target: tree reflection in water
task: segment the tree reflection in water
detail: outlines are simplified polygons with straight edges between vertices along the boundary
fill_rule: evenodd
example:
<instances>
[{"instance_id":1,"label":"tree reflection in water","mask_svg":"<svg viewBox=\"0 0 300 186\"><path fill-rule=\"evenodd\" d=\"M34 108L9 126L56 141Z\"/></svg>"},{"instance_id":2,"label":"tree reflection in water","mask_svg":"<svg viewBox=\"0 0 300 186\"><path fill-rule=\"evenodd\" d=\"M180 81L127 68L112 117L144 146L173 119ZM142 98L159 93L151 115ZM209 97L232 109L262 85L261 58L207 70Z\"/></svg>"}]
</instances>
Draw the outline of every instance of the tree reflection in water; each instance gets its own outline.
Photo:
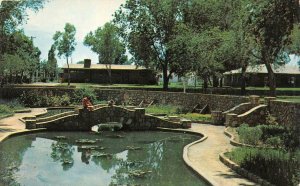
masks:
<instances>
[{"instance_id":1,"label":"tree reflection in water","mask_svg":"<svg viewBox=\"0 0 300 186\"><path fill-rule=\"evenodd\" d=\"M51 157L55 162L59 162L58 161L62 163L63 170L66 171L70 169L73 165L74 161L73 156L72 158L74 151L74 147L68 143L63 142L59 141L58 141L51 143L52 154L51 152Z\"/></svg>"}]
</instances>

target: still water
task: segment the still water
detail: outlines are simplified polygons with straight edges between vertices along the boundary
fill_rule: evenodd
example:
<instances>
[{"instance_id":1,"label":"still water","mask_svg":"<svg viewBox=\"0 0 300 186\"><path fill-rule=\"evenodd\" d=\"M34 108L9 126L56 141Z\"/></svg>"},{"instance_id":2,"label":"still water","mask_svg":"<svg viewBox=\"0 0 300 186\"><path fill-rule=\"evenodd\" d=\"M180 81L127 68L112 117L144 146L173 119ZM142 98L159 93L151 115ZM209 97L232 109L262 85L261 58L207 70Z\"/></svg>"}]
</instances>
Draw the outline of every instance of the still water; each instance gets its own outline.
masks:
<instances>
[{"instance_id":1,"label":"still water","mask_svg":"<svg viewBox=\"0 0 300 186\"><path fill-rule=\"evenodd\" d=\"M182 152L185 145L199 139L199 136L179 133L161 132L106 132L99 134L84 132L45 132L25 135L14 137L0 143L0 185L26 185L30 186L39 185L98 185L173 185L184 186L207 185L188 168L185 165L182 159Z\"/></svg>"}]
</instances>

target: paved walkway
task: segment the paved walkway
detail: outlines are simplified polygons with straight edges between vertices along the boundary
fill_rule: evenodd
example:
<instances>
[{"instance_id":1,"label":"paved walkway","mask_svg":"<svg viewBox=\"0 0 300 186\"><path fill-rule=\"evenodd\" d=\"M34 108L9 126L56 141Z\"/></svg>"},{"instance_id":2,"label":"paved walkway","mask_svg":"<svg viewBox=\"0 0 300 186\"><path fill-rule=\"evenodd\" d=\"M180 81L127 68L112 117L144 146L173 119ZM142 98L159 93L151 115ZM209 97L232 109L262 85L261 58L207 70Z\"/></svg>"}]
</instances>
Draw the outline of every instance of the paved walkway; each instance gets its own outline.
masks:
<instances>
[{"instance_id":1,"label":"paved walkway","mask_svg":"<svg viewBox=\"0 0 300 186\"><path fill-rule=\"evenodd\" d=\"M0 142L1 140L1 139L11 133L23 131L25 131L25 124L19 120L19 119L23 117L30 116L45 112L45 109L43 108L33 108L30 113L18 113L14 114L14 116L2 119L1 121L0 119Z\"/></svg>"},{"instance_id":2,"label":"paved walkway","mask_svg":"<svg viewBox=\"0 0 300 186\"><path fill-rule=\"evenodd\" d=\"M196 144L192 146L188 149L188 157L193 164L193 167L199 172L204 174L203 176L216 185L224 186L247 185L258 185L248 180L243 178L234 172L229 168L222 163L219 159L219 154L227 150L231 150L233 147L230 143L229 138L224 134L225 126L216 126L204 124L192 124L191 130L194 131L199 132L208 136L206 140L200 143Z\"/></svg>"}]
</instances>

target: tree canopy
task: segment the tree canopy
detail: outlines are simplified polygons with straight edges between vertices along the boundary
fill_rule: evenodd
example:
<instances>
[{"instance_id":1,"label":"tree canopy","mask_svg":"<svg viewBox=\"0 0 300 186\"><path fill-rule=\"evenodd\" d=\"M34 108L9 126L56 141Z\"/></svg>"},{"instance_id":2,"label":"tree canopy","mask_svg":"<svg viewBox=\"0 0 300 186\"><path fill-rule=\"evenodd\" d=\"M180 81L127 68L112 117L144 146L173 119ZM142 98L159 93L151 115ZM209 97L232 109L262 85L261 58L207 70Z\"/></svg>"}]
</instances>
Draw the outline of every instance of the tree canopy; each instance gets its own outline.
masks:
<instances>
[{"instance_id":1,"label":"tree canopy","mask_svg":"<svg viewBox=\"0 0 300 186\"><path fill-rule=\"evenodd\" d=\"M126 51L125 46L121 41L119 36L117 27L111 23L107 23L101 28L102 27L97 28L94 32L91 32L86 35L84 39L84 43L86 46L90 46L92 51L98 54L99 64L122 64L126 62L127 58L125 54Z\"/></svg>"},{"instance_id":2,"label":"tree canopy","mask_svg":"<svg viewBox=\"0 0 300 186\"><path fill-rule=\"evenodd\" d=\"M54 41L54 45L58 52L58 56L61 57L63 57L62 56L66 58L68 70L68 85L70 85L70 75L69 62L68 60L71 56L75 49L76 43L75 38L76 30L75 26L69 23L66 23L64 28L64 32L57 31L54 35L53 38Z\"/></svg>"},{"instance_id":3,"label":"tree canopy","mask_svg":"<svg viewBox=\"0 0 300 186\"><path fill-rule=\"evenodd\" d=\"M261 1L254 1L253 3L249 4L248 9L250 13L249 19L249 23L247 28L252 35L254 36L254 40L257 46L258 54L257 56L262 63L265 64L268 71L269 78L268 78L270 90L270 95L276 95L276 86L275 75L271 65L275 63L277 58L281 56L285 47L291 43L290 35L297 17L297 10L299 2L292 0L265 0Z\"/></svg>"},{"instance_id":4,"label":"tree canopy","mask_svg":"<svg viewBox=\"0 0 300 186\"><path fill-rule=\"evenodd\" d=\"M9 40L10 35L19 30L20 30L19 26L25 22L26 22L27 18L27 11L28 9L32 10L37 11L42 8L45 3L45 0L23 0L13 1L3 0L5 1L1 1L0 8L0 44L1 42L0 49L0 59L3 54L8 52L9 48L7 48L7 44L8 45L10 41Z\"/></svg>"}]
</instances>

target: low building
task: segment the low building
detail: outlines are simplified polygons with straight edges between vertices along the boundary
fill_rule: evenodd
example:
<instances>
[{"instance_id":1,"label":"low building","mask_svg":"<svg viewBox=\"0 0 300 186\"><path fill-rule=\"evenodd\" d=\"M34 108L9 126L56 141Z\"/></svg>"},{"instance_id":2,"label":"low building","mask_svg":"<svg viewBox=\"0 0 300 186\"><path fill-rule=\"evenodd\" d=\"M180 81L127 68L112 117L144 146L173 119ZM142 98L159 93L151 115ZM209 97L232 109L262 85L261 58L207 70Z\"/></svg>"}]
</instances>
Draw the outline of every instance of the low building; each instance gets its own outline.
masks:
<instances>
[{"instance_id":1,"label":"low building","mask_svg":"<svg viewBox=\"0 0 300 186\"><path fill-rule=\"evenodd\" d=\"M272 66L272 68L275 74L276 82L276 86L279 87L300 87L300 70L298 66L284 65L280 65L282 66ZM246 86L261 87L269 86L268 85L268 73L265 65L261 64L262 65L249 66L247 67L246 72ZM234 70L227 72L224 73L224 85L226 86L239 87L241 86L241 74L242 70L240 69L236 69L238 70Z\"/></svg>"},{"instance_id":2,"label":"low building","mask_svg":"<svg viewBox=\"0 0 300 186\"><path fill-rule=\"evenodd\" d=\"M111 83L114 84L156 84L156 78L154 71L146 68L134 65L111 65ZM85 60L83 64L71 64L69 65L71 80L72 83L91 83L106 84L110 82L108 72L109 66L104 64L91 64L91 60ZM68 69L66 64L62 69L63 69L62 81L67 83L68 79Z\"/></svg>"}]
</instances>

